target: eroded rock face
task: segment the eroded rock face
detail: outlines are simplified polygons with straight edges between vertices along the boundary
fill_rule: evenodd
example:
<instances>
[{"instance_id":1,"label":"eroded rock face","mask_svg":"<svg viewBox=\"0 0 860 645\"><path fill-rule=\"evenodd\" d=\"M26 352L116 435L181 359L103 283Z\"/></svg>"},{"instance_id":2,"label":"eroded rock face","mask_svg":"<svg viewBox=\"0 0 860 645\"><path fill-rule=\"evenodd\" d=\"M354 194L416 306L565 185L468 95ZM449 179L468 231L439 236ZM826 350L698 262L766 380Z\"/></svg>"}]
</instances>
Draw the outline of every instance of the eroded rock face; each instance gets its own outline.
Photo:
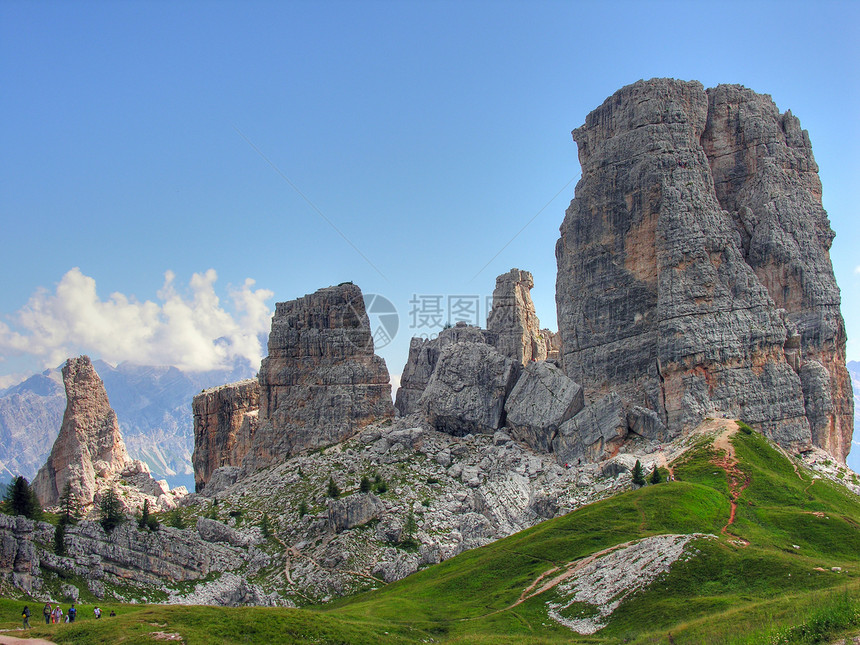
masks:
<instances>
[{"instance_id":1,"label":"eroded rock face","mask_svg":"<svg viewBox=\"0 0 860 645\"><path fill-rule=\"evenodd\" d=\"M565 373L584 386L589 401L616 391L627 405L655 410L671 438L709 414L725 413L754 424L784 446L798 450L820 442L842 461L847 453L852 404L844 364L844 333L828 250L833 235L820 204L820 189L807 139L791 114L780 115L770 99L731 85L706 92L699 83L654 78L621 89L587 117L585 125L574 131L583 173L563 223L556 253L558 262L557 301ZM816 360L830 374L831 410L809 411L819 429L813 432L804 402L805 388L798 370L805 360ZM804 379L821 394L821 378Z\"/></svg>"},{"instance_id":2,"label":"eroded rock face","mask_svg":"<svg viewBox=\"0 0 860 645\"><path fill-rule=\"evenodd\" d=\"M461 341L448 346L440 354L436 367L424 392L419 401L419 411L425 415L430 425L438 430L457 436L473 433L492 433L504 425L504 403L519 374L519 364L484 343Z\"/></svg>"},{"instance_id":3,"label":"eroded rock face","mask_svg":"<svg viewBox=\"0 0 860 645\"><path fill-rule=\"evenodd\" d=\"M436 338L428 339L415 337L411 339L408 357L402 373L400 387L396 393L395 408L402 417L418 411L418 402L428 383L443 349L460 341L495 344L497 335L474 326L470 326L463 322L459 322L452 327L442 330Z\"/></svg>"},{"instance_id":4,"label":"eroded rock face","mask_svg":"<svg viewBox=\"0 0 860 645\"><path fill-rule=\"evenodd\" d=\"M524 363L534 360L544 360L547 356L547 342L542 336L540 325L530 293L534 285L532 273L514 268L509 272L498 276L493 294L493 305L487 320L487 329L497 335L496 347L498 351L512 359Z\"/></svg>"},{"instance_id":5,"label":"eroded rock face","mask_svg":"<svg viewBox=\"0 0 860 645\"><path fill-rule=\"evenodd\" d=\"M102 382L88 357L83 356L67 360L62 371L67 400L62 426L46 463L39 471L33 483L34 489L42 505L48 507L56 505L66 483L70 483L73 495L83 504L91 504L97 488L95 476L108 477L120 473L132 464L121 435L116 415L110 405Z\"/></svg>"},{"instance_id":6,"label":"eroded rock face","mask_svg":"<svg viewBox=\"0 0 860 645\"><path fill-rule=\"evenodd\" d=\"M560 426L583 408L584 404L583 390L580 386L565 375L562 370L553 364L545 361L527 363L505 403L508 425L511 429L513 437L524 442L534 450L542 452L551 452L553 440Z\"/></svg>"},{"instance_id":7,"label":"eroded rock face","mask_svg":"<svg viewBox=\"0 0 860 645\"><path fill-rule=\"evenodd\" d=\"M383 359L375 355L369 322L360 289L351 283L346 283L335 287L326 288L293 301L277 303L268 343L269 353L262 363L259 375L260 391L259 427L251 441L251 446L243 461L243 471L248 472L277 463L300 451L332 444L350 437L371 422L393 416L389 375Z\"/></svg>"},{"instance_id":8,"label":"eroded rock face","mask_svg":"<svg viewBox=\"0 0 860 645\"><path fill-rule=\"evenodd\" d=\"M245 455L248 451L257 427L260 393L259 382L255 379L248 379L235 383L206 390L194 397L192 403L194 419L194 450L192 461L194 467L196 492L202 491L216 469L223 466L240 466Z\"/></svg>"},{"instance_id":9,"label":"eroded rock face","mask_svg":"<svg viewBox=\"0 0 860 645\"><path fill-rule=\"evenodd\" d=\"M628 427L626 414L621 398L613 392L585 408L569 420L562 424L553 441L553 451L559 464L579 465L581 463L602 461L614 455L627 435Z\"/></svg>"},{"instance_id":10,"label":"eroded rock face","mask_svg":"<svg viewBox=\"0 0 860 645\"><path fill-rule=\"evenodd\" d=\"M710 163L716 195L721 206L732 215L745 259L776 304L787 312L786 323L799 333L800 375L814 444L843 461L850 448L854 404L845 359L846 332L840 310L840 295L828 253L834 236L821 202L822 189L808 134L790 110L781 115L770 96L760 95L739 85L721 85L707 91L709 104L707 125L701 141ZM804 379L804 375L824 367L827 379Z\"/></svg>"}]
</instances>

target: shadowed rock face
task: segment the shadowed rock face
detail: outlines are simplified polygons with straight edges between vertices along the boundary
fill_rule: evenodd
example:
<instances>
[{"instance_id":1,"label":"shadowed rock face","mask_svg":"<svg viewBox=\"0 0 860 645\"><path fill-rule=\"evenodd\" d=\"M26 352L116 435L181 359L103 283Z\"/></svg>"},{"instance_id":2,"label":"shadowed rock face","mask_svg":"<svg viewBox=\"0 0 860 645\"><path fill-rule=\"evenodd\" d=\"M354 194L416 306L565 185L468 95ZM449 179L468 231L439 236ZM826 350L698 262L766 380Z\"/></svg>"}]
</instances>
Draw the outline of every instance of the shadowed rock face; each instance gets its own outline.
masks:
<instances>
[{"instance_id":1,"label":"shadowed rock face","mask_svg":"<svg viewBox=\"0 0 860 645\"><path fill-rule=\"evenodd\" d=\"M807 136L790 113L781 116L769 98L736 86L722 86L706 92L699 83L657 78L622 88L589 115L574 133L583 173L563 223L557 247L557 302L564 371L583 387L590 402L615 390L627 405L656 410L668 436L675 436L707 415L723 412L755 424L781 444L796 449L818 444L843 461L848 451L853 408L844 361L845 334L828 251L833 234L820 203L820 187Z\"/></svg>"},{"instance_id":2,"label":"shadowed rock face","mask_svg":"<svg viewBox=\"0 0 860 645\"><path fill-rule=\"evenodd\" d=\"M83 356L67 360L62 371L67 400L62 426L46 463L38 472L33 483L34 489L42 505L47 507L56 505L66 483L70 482L73 495L83 504L92 503L96 489L96 476L109 476L121 472L132 464L121 435L116 415L110 405L102 382L88 357Z\"/></svg>"},{"instance_id":3,"label":"shadowed rock face","mask_svg":"<svg viewBox=\"0 0 860 645\"><path fill-rule=\"evenodd\" d=\"M194 467L196 491L200 492L209 480L213 472L221 466L240 466L256 431L259 407L259 382L255 379L248 379L240 382L206 390L194 397L192 404L194 419L194 451L192 459Z\"/></svg>"},{"instance_id":4,"label":"shadowed rock face","mask_svg":"<svg viewBox=\"0 0 860 645\"><path fill-rule=\"evenodd\" d=\"M260 392L259 428L251 441L250 449L243 461L243 471L248 472L277 463L298 452L342 441L372 422L393 416L389 376L384 360L374 354L373 340L360 288L351 284L325 288L296 300L277 304L268 343L269 355L263 360L259 374Z\"/></svg>"}]
</instances>

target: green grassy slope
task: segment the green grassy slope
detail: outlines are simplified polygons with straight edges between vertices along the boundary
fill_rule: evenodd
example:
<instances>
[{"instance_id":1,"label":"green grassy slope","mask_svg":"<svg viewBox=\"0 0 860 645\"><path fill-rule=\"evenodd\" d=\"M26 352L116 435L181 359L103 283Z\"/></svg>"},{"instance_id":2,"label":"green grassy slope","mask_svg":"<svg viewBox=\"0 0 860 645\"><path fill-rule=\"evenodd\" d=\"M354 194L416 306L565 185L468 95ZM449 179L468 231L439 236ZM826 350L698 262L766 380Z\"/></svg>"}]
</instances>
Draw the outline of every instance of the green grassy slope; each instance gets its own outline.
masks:
<instances>
[{"instance_id":1,"label":"green grassy slope","mask_svg":"<svg viewBox=\"0 0 860 645\"><path fill-rule=\"evenodd\" d=\"M477 643L742 643L777 642L771 632L801 623L813 624L837 604L844 609L841 620L817 630L834 634L856 621L860 592L860 499L825 480L817 480L768 444L761 435L737 432L731 439L746 486L739 495L735 522L722 533L730 514L730 487L725 470L713 464L718 455L709 441L702 441L673 466L677 481L644 487L595 504L429 568L380 590L344 599L318 609L292 610L251 608L225 609L194 607L122 607L113 622L91 620L91 607L83 608L84 621L74 626L39 627L32 633L62 643L151 643L150 631L179 632L187 643L393 643L416 642ZM624 542L652 535L693 532L716 534L716 540L696 540L697 556L680 560L650 586L624 602L610 618L607 626L592 636L579 636L548 618L546 604L557 593L553 589L515 605L525 589L543 573ZM5 627L17 624L21 603L0 603ZM781 642L820 642L794 631Z\"/></svg>"}]
</instances>

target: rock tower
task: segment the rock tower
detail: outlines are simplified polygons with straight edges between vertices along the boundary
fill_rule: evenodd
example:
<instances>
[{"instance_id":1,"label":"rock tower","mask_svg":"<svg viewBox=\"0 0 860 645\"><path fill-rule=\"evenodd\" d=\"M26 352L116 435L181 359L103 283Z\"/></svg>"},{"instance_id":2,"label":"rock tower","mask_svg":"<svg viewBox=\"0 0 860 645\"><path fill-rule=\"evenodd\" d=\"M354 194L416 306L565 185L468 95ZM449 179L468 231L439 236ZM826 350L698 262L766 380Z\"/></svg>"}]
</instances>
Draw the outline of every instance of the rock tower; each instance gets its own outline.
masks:
<instances>
[{"instance_id":1,"label":"rock tower","mask_svg":"<svg viewBox=\"0 0 860 645\"><path fill-rule=\"evenodd\" d=\"M589 402L616 392L627 406L655 412L671 438L711 414L725 414L746 420L786 447L799 450L812 445L824 448L842 462L850 449L853 403L845 361L845 330L828 250L834 235L821 204L821 187L808 136L791 112L780 114L770 97L733 84L706 90L698 83L655 78L622 88L591 113L574 133L583 174L564 220L557 246L557 305L564 371L584 388Z\"/></svg>"}]
</instances>

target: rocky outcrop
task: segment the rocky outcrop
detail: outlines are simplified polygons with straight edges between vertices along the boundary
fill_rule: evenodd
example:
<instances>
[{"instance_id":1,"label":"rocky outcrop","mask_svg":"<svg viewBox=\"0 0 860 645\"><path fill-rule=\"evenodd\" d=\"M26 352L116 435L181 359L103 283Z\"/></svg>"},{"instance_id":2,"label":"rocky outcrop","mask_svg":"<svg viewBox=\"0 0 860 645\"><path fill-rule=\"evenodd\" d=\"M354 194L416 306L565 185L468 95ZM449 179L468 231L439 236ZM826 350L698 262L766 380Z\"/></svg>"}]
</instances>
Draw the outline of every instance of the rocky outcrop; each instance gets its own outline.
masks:
<instances>
[{"instance_id":1,"label":"rocky outcrop","mask_svg":"<svg viewBox=\"0 0 860 645\"><path fill-rule=\"evenodd\" d=\"M121 435L116 415L110 405L102 382L88 356L67 360L63 370L63 378L67 400L62 426L46 463L39 471L33 483L33 487L42 505L48 507L56 505L67 481L71 486L72 493L82 505L91 504L97 489L96 476L104 478L120 473L132 464Z\"/></svg>"},{"instance_id":2,"label":"rocky outcrop","mask_svg":"<svg viewBox=\"0 0 860 645\"><path fill-rule=\"evenodd\" d=\"M561 425L553 441L553 451L558 464L579 464L585 462L596 462L612 457L617 452L627 435L628 427L627 418L621 398L613 392L592 404Z\"/></svg>"},{"instance_id":3,"label":"rocky outcrop","mask_svg":"<svg viewBox=\"0 0 860 645\"><path fill-rule=\"evenodd\" d=\"M29 593L36 591L41 587L41 581L39 575L40 560L34 543L35 523L21 516L16 517L0 514L0 577L8 580L15 586Z\"/></svg>"},{"instance_id":4,"label":"rocky outcrop","mask_svg":"<svg viewBox=\"0 0 860 645\"><path fill-rule=\"evenodd\" d=\"M844 427L850 427L851 399L844 367L844 333L828 251L832 235L824 213L808 140L791 114L780 115L770 100L738 87L720 87L706 93L699 83L656 78L623 88L597 108L574 133L583 174L564 220L557 246L557 305L564 371L583 386L590 401L615 391L627 405L654 410L671 438L708 415L722 413L747 420L786 447L799 450L821 442L841 461L847 452ZM824 395L821 378L808 378L807 393L797 368L806 360L815 360L829 372L831 405L807 411L803 395Z\"/></svg>"},{"instance_id":5,"label":"rocky outcrop","mask_svg":"<svg viewBox=\"0 0 860 645\"><path fill-rule=\"evenodd\" d=\"M419 401L419 411L425 415L430 425L438 430L457 436L473 433L492 433L505 424L504 403L516 380L519 372L519 364L484 343L461 341L448 346L441 352L436 367L424 392Z\"/></svg>"},{"instance_id":6,"label":"rocky outcrop","mask_svg":"<svg viewBox=\"0 0 860 645\"><path fill-rule=\"evenodd\" d=\"M514 268L510 271L497 277L493 297L493 304L487 320L487 329L497 335L496 346L497 350L506 356L521 363L526 363L532 360L544 360L547 356L547 342L542 337L540 325L530 293L534 285L532 273Z\"/></svg>"},{"instance_id":7,"label":"rocky outcrop","mask_svg":"<svg viewBox=\"0 0 860 645\"><path fill-rule=\"evenodd\" d=\"M559 367L545 361L527 363L505 403L507 422L513 437L526 443L535 451L551 452L553 440L560 426L583 408L584 404L583 390L579 385L567 377Z\"/></svg>"},{"instance_id":8,"label":"rocky outcrop","mask_svg":"<svg viewBox=\"0 0 860 645\"><path fill-rule=\"evenodd\" d=\"M546 356L547 360L559 361L561 357L561 334L558 332L553 332L548 329L541 329L541 335L546 347Z\"/></svg>"},{"instance_id":9,"label":"rocky outcrop","mask_svg":"<svg viewBox=\"0 0 860 645\"><path fill-rule=\"evenodd\" d=\"M384 360L374 354L373 340L361 290L350 282L333 287L326 288L293 301L277 303L268 342L269 353L262 363L259 375L260 391L259 425L243 462L243 471L248 472L277 463L300 451L337 443L351 436L373 421L393 416L389 376Z\"/></svg>"},{"instance_id":10,"label":"rocky outcrop","mask_svg":"<svg viewBox=\"0 0 860 645\"><path fill-rule=\"evenodd\" d=\"M435 368L442 350L450 345L462 341L484 343L495 345L496 335L461 321L452 327L442 330L437 337L430 339L415 337L411 339L407 362L402 372L400 386L396 393L395 408L402 417L418 411L418 402L426 387Z\"/></svg>"},{"instance_id":11,"label":"rocky outcrop","mask_svg":"<svg viewBox=\"0 0 860 645\"><path fill-rule=\"evenodd\" d=\"M384 508L378 497L371 493L358 493L342 499L330 500L328 506L327 517L328 525L333 532L337 533L363 525L374 519L378 519Z\"/></svg>"},{"instance_id":12,"label":"rocky outcrop","mask_svg":"<svg viewBox=\"0 0 860 645\"><path fill-rule=\"evenodd\" d=\"M195 487L197 492L201 491L217 468L224 466L240 466L245 455L248 451L257 427L260 393L259 382L255 379L247 379L239 382L205 390L193 398L192 405L194 420L194 452L192 458L195 476Z\"/></svg>"}]
</instances>

